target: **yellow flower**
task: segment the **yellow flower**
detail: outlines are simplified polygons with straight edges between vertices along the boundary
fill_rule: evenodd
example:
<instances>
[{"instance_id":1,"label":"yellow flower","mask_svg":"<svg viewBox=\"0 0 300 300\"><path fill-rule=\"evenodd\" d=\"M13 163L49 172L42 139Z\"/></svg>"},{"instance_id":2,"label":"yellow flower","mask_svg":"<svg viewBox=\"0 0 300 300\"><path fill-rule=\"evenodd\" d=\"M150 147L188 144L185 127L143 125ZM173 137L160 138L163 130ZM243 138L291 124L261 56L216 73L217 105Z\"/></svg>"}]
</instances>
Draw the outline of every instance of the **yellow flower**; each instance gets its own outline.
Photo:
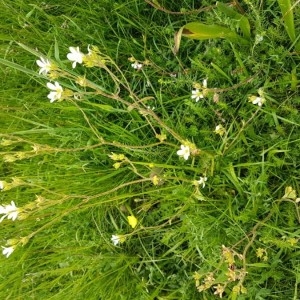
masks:
<instances>
[{"instance_id":1,"label":"yellow flower","mask_svg":"<svg viewBox=\"0 0 300 300\"><path fill-rule=\"evenodd\" d=\"M167 139L167 138L166 134L162 133L163 134L156 134L156 138L159 139L160 142L162 142Z\"/></svg>"},{"instance_id":2,"label":"yellow flower","mask_svg":"<svg viewBox=\"0 0 300 300\"><path fill-rule=\"evenodd\" d=\"M296 192L291 186L287 186L285 189L285 193L283 197L281 198L285 199L283 198L291 199L293 200L297 198Z\"/></svg>"},{"instance_id":3,"label":"yellow flower","mask_svg":"<svg viewBox=\"0 0 300 300\"><path fill-rule=\"evenodd\" d=\"M258 258L262 258L265 252L265 249L261 248L258 248L256 251L256 255Z\"/></svg>"},{"instance_id":4,"label":"yellow flower","mask_svg":"<svg viewBox=\"0 0 300 300\"><path fill-rule=\"evenodd\" d=\"M129 225L133 228L135 228L138 222L137 218L135 216L131 215L132 216L128 216L127 218Z\"/></svg>"},{"instance_id":5,"label":"yellow flower","mask_svg":"<svg viewBox=\"0 0 300 300\"><path fill-rule=\"evenodd\" d=\"M116 169L119 169L121 165L121 164L122 163L118 162L114 164L113 163L113 167Z\"/></svg>"},{"instance_id":6,"label":"yellow flower","mask_svg":"<svg viewBox=\"0 0 300 300\"><path fill-rule=\"evenodd\" d=\"M108 155L112 160L117 161L123 161L125 159L125 155L123 154L116 154L112 152L112 154L110 155Z\"/></svg>"},{"instance_id":7,"label":"yellow flower","mask_svg":"<svg viewBox=\"0 0 300 300\"><path fill-rule=\"evenodd\" d=\"M76 83L77 83L81 86L86 87L87 85L87 78L86 80L85 76L80 76L76 79Z\"/></svg>"},{"instance_id":8,"label":"yellow flower","mask_svg":"<svg viewBox=\"0 0 300 300\"><path fill-rule=\"evenodd\" d=\"M160 180L157 175L154 175L152 178L152 182L155 186L159 184Z\"/></svg>"}]
</instances>

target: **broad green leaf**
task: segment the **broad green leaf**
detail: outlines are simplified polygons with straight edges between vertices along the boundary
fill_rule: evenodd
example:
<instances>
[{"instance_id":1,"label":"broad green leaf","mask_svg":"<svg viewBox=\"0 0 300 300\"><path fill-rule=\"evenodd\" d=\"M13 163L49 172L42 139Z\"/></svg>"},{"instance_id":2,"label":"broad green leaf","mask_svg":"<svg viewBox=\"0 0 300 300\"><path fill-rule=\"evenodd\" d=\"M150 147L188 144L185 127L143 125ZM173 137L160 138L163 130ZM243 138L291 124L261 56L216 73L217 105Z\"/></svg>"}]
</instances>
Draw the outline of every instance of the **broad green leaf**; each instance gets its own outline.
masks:
<instances>
[{"instance_id":1,"label":"broad green leaf","mask_svg":"<svg viewBox=\"0 0 300 300\"><path fill-rule=\"evenodd\" d=\"M243 15L237 12L233 9L231 8L227 5L223 3L217 2L217 8L222 12L232 19L238 22L238 24L245 38L250 39L250 34L251 36L250 29L250 24L248 19Z\"/></svg>"},{"instance_id":2,"label":"broad green leaf","mask_svg":"<svg viewBox=\"0 0 300 300\"><path fill-rule=\"evenodd\" d=\"M280 7L282 13L285 26L285 28L292 42L294 42L296 38L294 23L294 19L292 7L291 2L290 0L278 0L278 3Z\"/></svg>"},{"instance_id":3,"label":"broad green leaf","mask_svg":"<svg viewBox=\"0 0 300 300\"><path fill-rule=\"evenodd\" d=\"M246 42L248 41L238 35L233 31L229 28L217 25L208 25L197 22L193 22L185 25L182 30L182 36L193 39L197 39L201 40L219 38L223 38L228 39L234 42L248 43Z\"/></svg>"}]
</instances>

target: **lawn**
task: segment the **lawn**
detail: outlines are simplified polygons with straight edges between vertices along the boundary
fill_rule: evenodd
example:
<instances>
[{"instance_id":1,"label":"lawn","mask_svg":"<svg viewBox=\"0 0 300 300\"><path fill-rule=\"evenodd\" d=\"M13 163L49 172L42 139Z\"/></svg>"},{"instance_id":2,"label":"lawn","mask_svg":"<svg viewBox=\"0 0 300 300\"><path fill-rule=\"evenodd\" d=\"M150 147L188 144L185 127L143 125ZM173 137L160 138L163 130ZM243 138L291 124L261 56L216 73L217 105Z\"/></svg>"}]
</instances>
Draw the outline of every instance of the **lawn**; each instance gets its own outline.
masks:
<instances>
[{"instance_id":1,"label":"lawn","mask_svg":"<svg viewBox=\"0 0 300 300\"><path fill-rule=\"evenodd\" d=\"M145 0L86 0L14 1L0 0L0 152L0 186L1 266L0 299L18 300L36 299L71 300L148 300L235 299L240 300L299 299L300 265L300 153L300 97L299 93L300 39L300 0L234 1L230 2Z\"/></svg>"}]
</instances>

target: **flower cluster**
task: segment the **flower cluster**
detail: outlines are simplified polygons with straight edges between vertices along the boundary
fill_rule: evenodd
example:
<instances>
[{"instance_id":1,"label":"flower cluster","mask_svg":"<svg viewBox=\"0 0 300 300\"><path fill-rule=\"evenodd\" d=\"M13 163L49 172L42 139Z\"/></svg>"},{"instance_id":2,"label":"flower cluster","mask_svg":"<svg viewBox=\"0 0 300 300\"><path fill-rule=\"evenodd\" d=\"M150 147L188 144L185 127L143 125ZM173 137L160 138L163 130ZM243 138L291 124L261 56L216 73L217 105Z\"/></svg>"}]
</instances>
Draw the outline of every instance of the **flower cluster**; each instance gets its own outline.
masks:
<instances>
[{"instance_id":1,"label":"flower cluster","mask_svg":"<svg viewBox=\"0 0 300 300\"><path fill-rule=\"evenodd\" d=\"M70 95L74 94L68 90L64 90L60 83L54 80L54 83L50 82L47 83L47 88L50 89L50 93L47 96L51 103L62 100ZM39 74L44 75L49 74L50 79L53 79L59 77L59 70L57 66L48 59L40 56L40 59L36 61L37 65L40 67ZM77 64L82 64L85 57L91 53L91 51L86 55L82 53L78 47L69 47L69 51L70 51L67 55L68 60L72 61L72 68L75 68Z\"/></svg>"},{"instance_id":2,"label":"flower cluster","mask_svg":"<svg viewBox=\"0 0 300 300\"><path fill-rule=\"evenodd\" d=\"M213 272L210 272L202 274L195 272L193 276L197 290L200 292L211 289L211 288L215 289L214 294L219 296L219 298L223 298L223 294L225 293L227 286L235 284L231 289L234 294L238 295L247 293L247 289L243 286L243 282L245 277L247 273L243 268L240 269L236 267L236 257L239 260L243 260L243 256L231 249L222 245L222 256L221 260L222 262L223 268L218 269Z\"/></svg>"},{"instance_id":3,"label":"flower cluster","mask_svg":"<svg viewBox=\"0 0 300 300\"><path fill-rule=\"evenodd\" d=\"M118 154L112 153L111 155L108 155L112 160L116 161L113 166L114 166L115 169L119 169L123 162L125 162L127 159L124 154Z\"/></svg>"},{"instance_id":4,"label":"flower cluster","mask_svg":"<svg viewBox=\"0 0 300 300\"><path fill-rule=\"evenodd\" d=\"M21 209L17 208L13 200L11 203L7 205L0 205L0 214L4 215L0 218L0 222L2 222L5 218L15 221L18 217L20 210ZM11 254L12 254L15 249L15 246L3 247L2 245L3 251L2 249L2 254L6 256L7 259Z\"/></svg>"}]
</instances>

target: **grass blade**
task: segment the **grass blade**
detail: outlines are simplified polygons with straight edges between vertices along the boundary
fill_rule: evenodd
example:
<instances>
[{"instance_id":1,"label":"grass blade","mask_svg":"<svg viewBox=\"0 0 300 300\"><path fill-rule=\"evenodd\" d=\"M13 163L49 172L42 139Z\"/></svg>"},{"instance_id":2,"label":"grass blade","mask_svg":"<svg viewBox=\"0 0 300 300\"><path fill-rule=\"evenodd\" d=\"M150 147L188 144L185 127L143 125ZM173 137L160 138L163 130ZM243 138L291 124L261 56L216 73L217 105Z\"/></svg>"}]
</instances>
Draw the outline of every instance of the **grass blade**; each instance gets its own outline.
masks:
<instances>
[{"instance_id":1,"label":"grass blade","mask_svg":"<svg viewBox=\"0 0 300 300\"><path fill-rule=\"evenodd\" d=\"M292 7L291 2L290 0L278 0L278 3L280 7L283 17L285 28L292 42L294 42L296 38L294 23L294 19Z\"/></svg>"}]
</instances>

